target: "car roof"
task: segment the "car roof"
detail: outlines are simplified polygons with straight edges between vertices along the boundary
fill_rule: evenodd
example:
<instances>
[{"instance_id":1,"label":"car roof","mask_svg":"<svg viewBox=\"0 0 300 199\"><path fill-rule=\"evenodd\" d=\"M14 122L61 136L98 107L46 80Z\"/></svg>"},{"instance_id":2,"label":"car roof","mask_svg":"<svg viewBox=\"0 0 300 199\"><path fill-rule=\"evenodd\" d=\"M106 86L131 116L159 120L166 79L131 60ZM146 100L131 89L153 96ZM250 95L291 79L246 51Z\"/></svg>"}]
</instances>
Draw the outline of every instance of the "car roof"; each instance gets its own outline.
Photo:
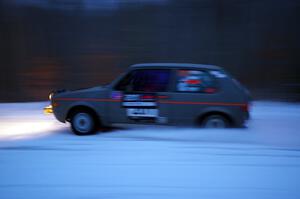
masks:
<instances>
[{"instance_id":1,"label":"car roof","mask_svg":"<svg viewBox=\"0 0 300 199\"><path fill-rule=\"evenodd\" d=\"M192 68L205 69L218 70L222 69L221 67L213 65L200 64L184 63L141 63L139 64L135 64L130 66L130 68L155 68L159 67L168 68Z\"/></svg>"}]
</instances>

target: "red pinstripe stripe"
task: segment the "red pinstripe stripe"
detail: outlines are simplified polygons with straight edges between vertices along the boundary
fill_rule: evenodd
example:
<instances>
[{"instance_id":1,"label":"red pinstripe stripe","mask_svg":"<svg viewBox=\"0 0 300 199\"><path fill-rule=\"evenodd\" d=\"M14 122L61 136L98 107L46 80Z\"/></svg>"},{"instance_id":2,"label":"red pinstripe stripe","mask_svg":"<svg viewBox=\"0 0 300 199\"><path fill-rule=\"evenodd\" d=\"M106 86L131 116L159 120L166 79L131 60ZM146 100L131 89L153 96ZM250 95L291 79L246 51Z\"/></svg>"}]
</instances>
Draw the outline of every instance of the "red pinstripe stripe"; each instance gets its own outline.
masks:
<instances>
[{"instance_id":1,"label":"red pinstripe stripe","mask_svg":"<svg viewBox=\"0 0 300 199\"><path fill-rule=\"evenodd\" d=\"M247 104L241 103L236 103L218 102L199 102L181 101L170 101L160 100L159 103L166 104L171 104L188 105L207 105L224 106L243 106L241 107L247 106ZM84 101L101 102L121 102L121 100L117 99L107 99L89 98L56 98L58 99L54 99L54 101Z\"/></svg>"},{"instance_id":2,"label":"red pinstripe stripe","mask_svg":"<svg viewBox=\"0 0 300 199\"><path fill-rule=\"evenodd\" d=\"M225 106L247 106L247 104L241 103L234 103L218 102L195 102L179 101L160 101L160 103L167 104L180 104L197 105L208 105Z\"/></svg>"},{"instance_id":3,"label":"red pinstripe stripe","mask_svg":"<svg viewBox=\"0 0 300 199\"><path fill-rule=\"evenodd\" d=\"M56 98L58 99L54 99L54 101L86 101L101 102L119 102L122 100L114 99L106 99L90 98Z\"/></svg>"}]
</instances>

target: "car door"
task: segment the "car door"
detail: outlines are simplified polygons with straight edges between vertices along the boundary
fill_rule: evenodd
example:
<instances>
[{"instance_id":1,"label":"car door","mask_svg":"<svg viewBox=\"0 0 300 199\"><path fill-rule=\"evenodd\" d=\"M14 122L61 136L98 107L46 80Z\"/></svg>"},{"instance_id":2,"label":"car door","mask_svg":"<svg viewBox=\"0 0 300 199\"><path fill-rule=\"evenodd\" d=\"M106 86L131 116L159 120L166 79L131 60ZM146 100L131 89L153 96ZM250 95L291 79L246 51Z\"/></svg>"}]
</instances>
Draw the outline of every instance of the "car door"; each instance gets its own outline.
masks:
<instances>
[{"instance_id":1,"label":"car door","mask_svg":"<svg viewBox=\"0 0 300 199\"><path fill-rule=\"evenodd\" d=\"M174 73L174 84L173 91L168 95L169 99L161 102L161 104L164 103L169 104L170 111L168 120L172 123L177 124L194 124L196 119L201 111L215 102L216 99L218 98L217 85L215 78L207 71L198 69L185 69L177 69Z\"/></svg>"},{"instance_id":2,"label":"car door","mask_svg":"<svg viewBox=\"0 0 300 199\"><path fill-rule=\"evenodd\" d=\"M169 69L156 69L140 69L132 70L113 87L111 93L112 98L119 99L119 103L111 103L109 108L111 123L130 123L143 124L168 123L167 118L166 120L169 110L168 105L164 104L160 104L160 99L168 96L172 74L172 71Z\"/></svg>"}]
</instances>

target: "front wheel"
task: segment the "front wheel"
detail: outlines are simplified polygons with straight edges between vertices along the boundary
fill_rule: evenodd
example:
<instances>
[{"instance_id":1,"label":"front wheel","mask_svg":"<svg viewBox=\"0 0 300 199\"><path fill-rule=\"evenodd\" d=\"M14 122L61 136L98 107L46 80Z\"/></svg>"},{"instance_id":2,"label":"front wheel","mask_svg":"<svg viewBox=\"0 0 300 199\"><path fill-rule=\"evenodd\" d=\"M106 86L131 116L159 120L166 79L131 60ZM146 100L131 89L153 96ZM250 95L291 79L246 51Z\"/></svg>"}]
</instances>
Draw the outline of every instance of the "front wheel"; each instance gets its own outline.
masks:
<instances>
[{"instance_id":1,"label":"front wheel","mask_svg":"<svg viewBox=\"0 0 300 199\"><path fill-rule=\"evenodd\" d=\"M75 112L71 118L70 124L71 122L71 128L75 135L89 135L94 133L96 129L96 121L93 115L87 111L86 111L82 110L84 111L79 111Z\"/></svg>"},{"instance_id":2,"label":"front wheel","mask_svg":"<svg viewBox=\"0 0 300 199\"><path fill-rule=\"evenodd\" d=\"M204 120L202 124L202 127L207 128L225 128L229 127L229 123L227 119L224 117L220 115L211 115L204 119Z\"/></svg>"}]
</instances>

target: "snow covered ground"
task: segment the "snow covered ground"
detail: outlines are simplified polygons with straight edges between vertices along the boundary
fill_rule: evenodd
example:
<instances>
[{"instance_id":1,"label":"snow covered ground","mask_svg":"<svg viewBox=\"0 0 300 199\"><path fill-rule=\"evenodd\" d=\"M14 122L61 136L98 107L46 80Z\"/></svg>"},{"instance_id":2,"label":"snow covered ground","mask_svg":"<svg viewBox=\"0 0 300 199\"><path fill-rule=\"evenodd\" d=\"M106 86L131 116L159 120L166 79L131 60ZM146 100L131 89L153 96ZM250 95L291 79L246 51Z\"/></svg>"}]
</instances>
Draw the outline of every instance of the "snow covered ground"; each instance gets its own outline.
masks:
<instances>
[{"instance_id":1,"label":"snow covered ground","mask_svg":"<svg viewBox=\"0 0 300 199\"><path fill-rule=\"evenodd\" d=\"M0 199L37 198L51 199L55 198L70 199L85 198L89 199L110 198L182 198L213 199L222 198L239 199L300 198L300 104L295 104L272 102L255 102L252 111L252 119L247 129L208 130L203 129L176 127L138 127L115 130L92 136L82 137L75 136L70 133L68 125L59 123L50 115L43 115L42 110L46 103L0 104Z\"/></svg>"}]
</instances>

